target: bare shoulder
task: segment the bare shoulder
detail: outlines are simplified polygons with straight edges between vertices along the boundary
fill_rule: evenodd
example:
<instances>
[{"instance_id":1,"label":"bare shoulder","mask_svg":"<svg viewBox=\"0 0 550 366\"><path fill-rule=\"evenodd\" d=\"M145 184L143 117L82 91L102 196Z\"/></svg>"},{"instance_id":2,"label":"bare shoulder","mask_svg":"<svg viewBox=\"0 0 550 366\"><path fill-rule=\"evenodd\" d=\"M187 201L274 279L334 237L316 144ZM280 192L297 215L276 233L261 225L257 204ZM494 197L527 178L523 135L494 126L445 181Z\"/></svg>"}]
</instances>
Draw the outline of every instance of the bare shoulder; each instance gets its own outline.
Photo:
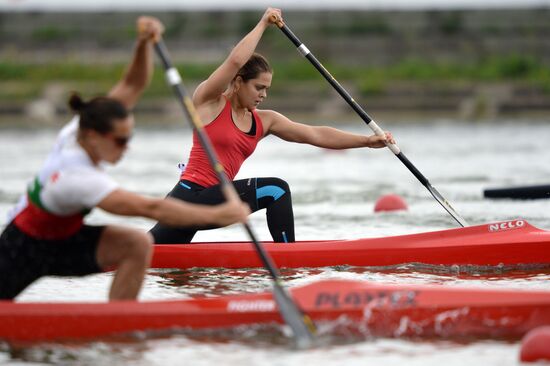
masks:
<instances>
[{"instance_id":1,"label":"bare shoulder","mask_svg":"<svg viewBox=\"0 0 550 366\"><path fill-rule=\"evenodd\" d=\"M278 112L273 110L264 110L256 109L256 111L260 117L266 133L270 132L271 128L278 123L288 119L285 116Z\"/></svg>"}]
</instances>

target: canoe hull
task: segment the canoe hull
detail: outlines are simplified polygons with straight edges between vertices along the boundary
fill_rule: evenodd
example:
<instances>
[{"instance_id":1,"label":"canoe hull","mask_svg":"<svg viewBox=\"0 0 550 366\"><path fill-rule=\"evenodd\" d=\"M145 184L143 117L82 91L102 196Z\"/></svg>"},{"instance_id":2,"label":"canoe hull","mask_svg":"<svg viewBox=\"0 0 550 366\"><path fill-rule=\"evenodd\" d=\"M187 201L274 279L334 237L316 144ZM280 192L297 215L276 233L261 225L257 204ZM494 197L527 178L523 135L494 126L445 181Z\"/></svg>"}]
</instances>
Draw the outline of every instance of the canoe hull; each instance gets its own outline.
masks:
<instances>
[{"instance_id":1,"label":"canoe hull","mask_svg":"<svg viewBox=\"0 0 550 366\"><path fill-rule=\"evenodd\" d=\"M292 294L299 305L316 323L338 320L338 326L358 330L367 335L394 337L496 337L519 338L530 330L539 326L550 325L550 292L535 291L488 290L437 286L389 285L374 284L362 281L326 280L291 290ZM180 329L218 329L253 324L282 323L281 318L270 293L229 296L171 301L139 302L125 301L109 303L22 303L0 302L0 339L9 341L30 342L104 337L139 331L154 331Z\"/></svg>"},{"instance_id":2,"label":"canoe hull","mask_svg":"<svg viewBox=\"0 0 550 366\"><path fill-rule=\"evenodd\" d=\"M269 253L278 267L289 268L336 266L340 265L361 266L389 266L407 263L421 263L433 265L469 265L488 266L534 264L550 265L550 232L538 229L523 220L509 221L433 232L378 238L326 241L310 241L287 244L267 242L263 243L265 248ZM253 246L248 242L220 242L166 245L155 245L152 268L176 268L209 267L244 268L263 267Z\"/></svg>"}]
</instances>

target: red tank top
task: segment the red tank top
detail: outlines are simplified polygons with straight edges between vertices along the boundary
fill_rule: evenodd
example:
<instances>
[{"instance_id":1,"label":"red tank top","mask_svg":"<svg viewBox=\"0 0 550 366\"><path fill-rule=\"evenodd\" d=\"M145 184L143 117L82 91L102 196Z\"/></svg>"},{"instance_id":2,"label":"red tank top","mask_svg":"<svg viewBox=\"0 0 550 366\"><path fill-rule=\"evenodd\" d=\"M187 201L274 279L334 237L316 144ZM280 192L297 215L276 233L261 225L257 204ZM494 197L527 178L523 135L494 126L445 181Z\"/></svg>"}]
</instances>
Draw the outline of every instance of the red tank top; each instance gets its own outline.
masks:
<instances>
[{"instance_id":1,"label":"red tank top","mask_svg":"<svg viewBox=\"0 0 550 366\"><path fill-rule=\"evenodd\" d=\"M263 136L263 128L261 120L256 111L252 111L256 126L256 130L255 135L250 135L240 130L233 121L230 101L227 99L225 106L219 115L209 124L204 128L229 179L233 180L245 159L249 157L255 149L258 142ZM187 166L180 178L191 181L205 187L216 185L219 181L209 162L207 155L201 145L196 132L193 132L193 144Z\"/></svg>"}]
</instances>

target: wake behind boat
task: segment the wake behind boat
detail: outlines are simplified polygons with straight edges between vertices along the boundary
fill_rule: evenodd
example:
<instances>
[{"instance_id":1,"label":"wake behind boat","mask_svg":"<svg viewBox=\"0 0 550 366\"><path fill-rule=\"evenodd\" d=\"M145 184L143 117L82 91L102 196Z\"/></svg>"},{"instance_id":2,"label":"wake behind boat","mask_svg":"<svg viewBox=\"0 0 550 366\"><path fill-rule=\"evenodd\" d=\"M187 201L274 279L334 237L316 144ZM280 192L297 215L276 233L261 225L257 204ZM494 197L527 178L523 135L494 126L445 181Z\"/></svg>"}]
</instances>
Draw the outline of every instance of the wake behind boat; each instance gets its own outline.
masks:
<instances>
[{"instance_id":1,"label":"wake behind boat","mask_svg":"<svg viewBox=\"0 0 550 366\"><path fill-rule=\"evenodd\" d=\"M278 267L289 268L335 266L341 265L360 266L390 266L408 263L420 263L432 265L470 265L485 266L550 265L550 232L536 228L524 220L514 220L461 228L406 235L348 240L306 241L288 244L267 242L263 244ZM204 267L249 268L263 266L250 242L216 242L173 245L155 245L152 268L181 268Z\"/></svg>"},{"instance_id":2,"label":"wake behind boat","mask_svg":"<svg viewBox=\"0 0 550 366\"><path fill-rule=\"evenodd\" d=\"M335 327L358 331L369 336L400 337L440 337L445 338L468 337L502 337L518 339L530 330L539 326L550 325L550 292L540 291L465 288L421 285L383 285L362 281L326 280L292 289L292 295L302 309L317 323L337 321ZM47 341L67 339L86 339L145 331L193 330L230 328L243 325L281 323L281 318L271 292L262 293L168 301L153 301L149 302L121 301L106 303L26 303L0 302L0 339L8 341Z\"/></svg>"}]
</instances>

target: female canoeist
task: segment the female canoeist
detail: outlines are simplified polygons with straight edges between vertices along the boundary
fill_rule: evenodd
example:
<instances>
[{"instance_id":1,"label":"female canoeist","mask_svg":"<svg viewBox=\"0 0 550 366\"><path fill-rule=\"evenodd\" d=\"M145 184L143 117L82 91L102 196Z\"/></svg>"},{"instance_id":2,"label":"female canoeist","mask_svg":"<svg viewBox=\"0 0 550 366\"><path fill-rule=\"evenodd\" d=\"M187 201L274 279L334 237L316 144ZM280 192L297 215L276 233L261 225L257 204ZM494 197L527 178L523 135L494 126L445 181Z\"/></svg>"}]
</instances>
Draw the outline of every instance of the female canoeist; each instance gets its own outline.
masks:
<instances>
[{"instance_id":1,"label":"female canoeist","mask_svg":"<svg viewBox=\"0 0 550 366\"><path fill-rule=\"evenodd\" d=\"M396 143L388 131L384 136L365 136L352 134L329 127L309 126L292 121L281 114L271 110L260 110L256 107L266 98L273 74L272 70L265 58L254 51L264 32L271 23L270 16L281 18L281 10L268 8L255 28L238 43L223 63L209 77L198 86L193 95L193 102L202 121L208 122L205 128L215 148L221 163L231 180L236 176L244 160L252 154L257 144L263 137L272 134L287 141L298 142L331 149L344 149L362 147L380 148L386 146L386 142ZM265 208L269 230L275 242L294 242L294 220L290 190L286 182L278 178L250 178L238 180L233 182L243 201L247 202L253 212ZM209 164L207 156L200 143L196 134L193 135L193 145L187 166L182 173L179 181L167 196L190 202L209 204L214 204L224 201L216 174ZM183 228L168 227L159 222L151 230L157 244L182 243L189 243L197 231L209 227Z\"/></svg>"},{"instance_id":2,"label":"female canoeist","mask_svg":"<svg viewBox=\"0 0 550 366\"><path fill-rule=\"evenodd\" d=\"M245 220L250 211L246 205L238 200L217 206L196 205L176 200L144 197L121 189L101 168L102 162L117 163L122 156L132 135L134 120L128 109L133 107L150 80L152 73L152 41L162 33L162 24L154 18L140 17L137 22L139 35L133 59L125 75L106 97L97 97L85 103L76 93L71 96L69 104L76 116L60 133L53 149L41 170L12 214L9 222L0 237L0 299L12 299L36 279L46 275L67 276L83 276L116 267L117 271L108 296L111 300L136 299L150 260L152 239L148 233L140 230L112 225L102 226L90 226L83 223L84 216L96 206L114 214L152 218L166 225L225 225Z\"/></svg>"},{"instance_id":3,"label":"female canoeist","mask_svg":"<svg viewBox=\"0 0 550 366\"><path fill-rule=\"evenodd\" d=\"M259 141L269 133L288 141L308 144L331 149L342 149L362 147L381 148L387 142L395 143L390 133L380 136L365 136L352 134L328 127L315 127L297 123L272 110L260 110L256 107L265 99L272 80L272 70L265 58L253 52L263 33L271 23L270 16L281 18L281 10L268 8L254 29L239 42L227 58L194 92L193 102L202 121L209 122L205 129L215 148L221 163L230 179L234 178L244 160L251 155ZM295 242L293 213L290 192L287 182L277 178L251 178L233 181L243 201L248 203L252 211L266 208L268 227L275 242ZM195 203L214 204L223 200L216 175L209 165L207 157L195 133L189 161L178 182L168 196ZM156 243L189 243L197 230L206 227L188 228L172 228L159 223L151 229Z\"/></svg>"}]
</instances>

